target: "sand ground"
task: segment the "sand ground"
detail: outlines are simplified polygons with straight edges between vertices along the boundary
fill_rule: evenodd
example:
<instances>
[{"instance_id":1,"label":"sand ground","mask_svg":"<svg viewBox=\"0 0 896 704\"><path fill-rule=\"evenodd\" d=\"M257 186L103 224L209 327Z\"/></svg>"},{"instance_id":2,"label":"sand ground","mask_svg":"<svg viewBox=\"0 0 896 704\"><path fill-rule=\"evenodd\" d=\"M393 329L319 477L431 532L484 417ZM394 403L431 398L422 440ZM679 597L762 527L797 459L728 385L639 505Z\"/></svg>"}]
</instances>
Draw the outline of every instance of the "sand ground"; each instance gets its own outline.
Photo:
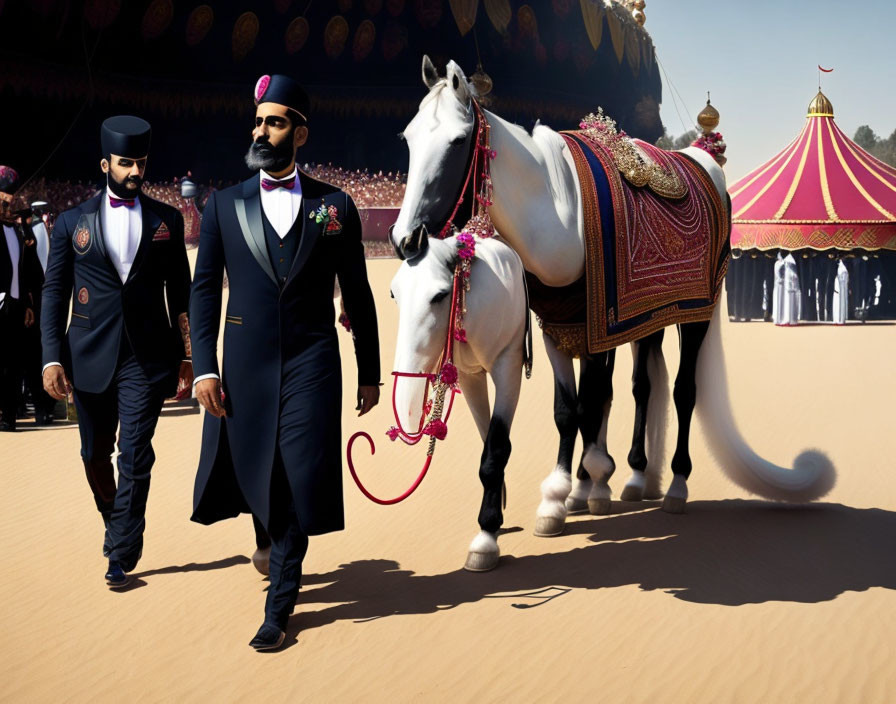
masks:
<instances>
[{"instance_id":1,"label":"sand ground","mask_svg":"<svg viewBox=\"0 0 896 704\"><path fill-rule=\"evenodd\" d=\"M202 419L194 409L168 406L158 425L144 556L128 592L112 593L103 584L102 527L80 465L77 427L29 428L0 438L0 542L4 559L0 640L0 700L14 702L197 702L201 701L432 702L886 702L896 697L896 474L893 470L896 327L888 325L779 329L767 324L730 324L723 324L733 404L745 436L766 458L786 465L804 446L826 449L840 470L834 492L816 505L793 508L756 501L731 484L709 457L699 422L692 436L691 502L686 516L666 515L654 504L615 504L612 516L572 516L564 536L545 540L532 535L540 483L556 461L557 437L552 418L552 378L543 345L537 336L534 376L525 383L513 431L501 565L489 574L470 574L461 569L476 523L481 494L477 473L481 447L465 404L459 404L430 473L417 494L394 508L368 503L345 472L346 531L312 539L301 592L284 651L259 655L246 646L262 619L265 582L247 560L255 546L248 516L206 527L189 522ZM340 332L346 388L344 435L364 428L377 439L378 455L357 461L366 480L378 493L397 493L411 482L422 460L422 449L390 444L383 434L392 421L388 402L358 422L352 409L355 372L349 336ZM618 351L609 445L620 466L611 483L617 496L626 478L633 408L629 387L631 354ZM391 368L397 318L387 285L399 262L379 259L369 264L380 317L384 379ZM668 333L664 349L673 375L677 365L677 335Z\"/></svg>"}]
</instances>

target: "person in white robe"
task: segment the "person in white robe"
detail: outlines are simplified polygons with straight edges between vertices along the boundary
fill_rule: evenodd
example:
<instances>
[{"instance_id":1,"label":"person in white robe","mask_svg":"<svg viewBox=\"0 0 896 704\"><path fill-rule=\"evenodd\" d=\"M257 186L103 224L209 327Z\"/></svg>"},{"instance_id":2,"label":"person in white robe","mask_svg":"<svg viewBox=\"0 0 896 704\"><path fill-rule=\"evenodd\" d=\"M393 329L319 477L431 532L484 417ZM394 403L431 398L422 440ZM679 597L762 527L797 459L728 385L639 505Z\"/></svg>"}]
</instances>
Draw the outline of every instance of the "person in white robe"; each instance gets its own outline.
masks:
<instances>
[{"instance_id":1,"label":"person in white robe","mask_svg":"<svg viewBox=\"0 0 896 704\"><path fill-rule=\"evenodd\" d=\"M801 311L801 294L797 270L796 261L791 252L784 258L783 275L783 299L781 307L781 319L778 325L789 326L798 325Z\"/></svg>"},{"instance_id":2,"label":"person in white robe","mask_svg":"<svg viewBox=\"0 0 896 704\"><path fill-rule=\"evenodd\" d=\"M834 282L833 307L833 315L832 319L834 324L844 325L848 318L848 298L849 276L847 268L842 260L838 260L837 273Z\"/></svg>"},{"instance_id":3,"label":"person in white robe","mask_svg":"<svg viewBox=\"0 0 896 704\"><path fill-rule=\"evenodd\" d=\"M774 283L772 295L772 317L774 324L778 325L782 324L782 318L784 295L784 261L781 252L779 251L774 267Z\"/></svg>"}]
</instances>

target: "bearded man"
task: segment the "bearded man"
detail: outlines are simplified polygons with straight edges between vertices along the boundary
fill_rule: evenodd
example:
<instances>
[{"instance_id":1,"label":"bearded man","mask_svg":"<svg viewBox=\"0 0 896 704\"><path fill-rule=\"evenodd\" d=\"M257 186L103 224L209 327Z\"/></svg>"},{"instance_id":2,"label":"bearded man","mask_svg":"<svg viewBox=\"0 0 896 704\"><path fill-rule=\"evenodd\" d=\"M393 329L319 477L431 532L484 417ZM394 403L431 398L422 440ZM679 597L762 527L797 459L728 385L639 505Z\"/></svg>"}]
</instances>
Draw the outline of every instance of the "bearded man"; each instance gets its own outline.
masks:
<instances>
[{"instance_id":1,"label":"bearded man","mask_svg":"<svg viewBox=\"0 0 896 704\"><path fill-rule=\"evenodd\" d=\"M341 369L333 303L334 282L337 276L352 325L358 371L357 411L365 415L379 400L380 361L375 307L367 278L359 214L349 195L296 170L295 153L308 139L309 98L299 84L284 75L263 76L255 87L255 124L246 163L256 174L237 186L213 193L204 209L190 306L197 397L206 410L200 461L195 487L193 520L205 524L250 511L268 533L272 542L264 622L249 645L260 651L281 647L299 589L302 563L310 536L343 529L341 421L342 401ZM221 319L223 272L230 283L225 323L222 378L216 352Z\"/></svg>"},{"instance_id":2,"label":"bearded man","mask_svg":"<svg viewBox=\"0 0 896 704\"><path fill-rule=\"evenodd\" d=\"M139 117L119 116L106 119L101 128L102 157L100 164L108 186L96 196L59 216L52 234L43 295L41 323L44 389L55 399L63 399L72 389L81 439L81 453L88 481L106 528L102 552L109 560L105 578L110 589L124 588L142 553L146 506L154 457L151 441L165 398L173 396L178 386L192 384L188 317L190 274L183 233L184 221L178 210L141 194L151 135L150 125ZM118 428L118 485L111 462Z\"/></svg>"}]
</instances>

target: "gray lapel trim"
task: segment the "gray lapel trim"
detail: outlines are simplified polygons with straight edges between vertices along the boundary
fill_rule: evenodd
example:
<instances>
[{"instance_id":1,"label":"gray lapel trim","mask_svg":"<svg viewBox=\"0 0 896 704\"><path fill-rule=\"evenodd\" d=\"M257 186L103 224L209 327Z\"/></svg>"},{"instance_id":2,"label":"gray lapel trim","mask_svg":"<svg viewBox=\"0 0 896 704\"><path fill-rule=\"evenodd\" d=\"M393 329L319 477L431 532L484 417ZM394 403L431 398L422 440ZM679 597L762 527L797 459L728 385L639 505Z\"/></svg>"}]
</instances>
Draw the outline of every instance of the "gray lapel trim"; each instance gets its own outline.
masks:
<instances>
[{"instance_id":1,"label":"gray lapel trim","mask_svg":"<svg viewBox=\"0 0 896 704\"><path fill-rule=\"evenodd\" d=\"M308 208L308 200L303 192L301 207L301 211L298 217L301 223L299 247L287 278L287 286L303 268L316 242L321 226L309 223L309 212L314 212Z\"/></svg>"},{"instance_id":2,"label":"gray lapel trim","mask_svg":"<svg viewBox=\"0 0 896 704\"><path fill-rule=\"evenodd\" d=\"M261 212L260 196L257 191L247 197L234 199L236 214L245 241L255 259L276 286L278 285L277 278L269 258L265 241Z\"/></svg>"}]
</instances>

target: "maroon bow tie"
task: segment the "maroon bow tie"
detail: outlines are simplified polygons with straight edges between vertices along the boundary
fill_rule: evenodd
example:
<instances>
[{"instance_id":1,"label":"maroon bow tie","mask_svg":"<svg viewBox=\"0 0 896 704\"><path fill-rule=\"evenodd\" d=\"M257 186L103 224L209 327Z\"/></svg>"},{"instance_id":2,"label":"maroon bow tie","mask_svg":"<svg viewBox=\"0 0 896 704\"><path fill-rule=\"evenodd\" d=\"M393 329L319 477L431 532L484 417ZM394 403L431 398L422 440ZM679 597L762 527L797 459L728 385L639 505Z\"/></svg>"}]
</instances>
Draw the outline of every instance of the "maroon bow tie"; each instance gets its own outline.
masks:
<instances>
[{"instance_id":1,"label":"maroon bow tie","mask_svg":"<svg viewBox=\"0 0 896 704\"><path fill-rule=\"evenodd\" d=\"M284 188L288 190L293 190L295 183L295 176L290 178L281 180L262 178L262 187L267 191L271 191L277 188Z\"/></svg>"},{"instance_id":2,"label":"maroon bow tie","mask_svg":"<svg viewBox=\"0 0 896 704\"><path fill-rule=\"evenodd\" d=\"M123 206L128 208L132 208L135 203L135 199L121 199L111 196L110 197L110 203L113 208L117 208Z\"/></svg>"}]
</instances>

